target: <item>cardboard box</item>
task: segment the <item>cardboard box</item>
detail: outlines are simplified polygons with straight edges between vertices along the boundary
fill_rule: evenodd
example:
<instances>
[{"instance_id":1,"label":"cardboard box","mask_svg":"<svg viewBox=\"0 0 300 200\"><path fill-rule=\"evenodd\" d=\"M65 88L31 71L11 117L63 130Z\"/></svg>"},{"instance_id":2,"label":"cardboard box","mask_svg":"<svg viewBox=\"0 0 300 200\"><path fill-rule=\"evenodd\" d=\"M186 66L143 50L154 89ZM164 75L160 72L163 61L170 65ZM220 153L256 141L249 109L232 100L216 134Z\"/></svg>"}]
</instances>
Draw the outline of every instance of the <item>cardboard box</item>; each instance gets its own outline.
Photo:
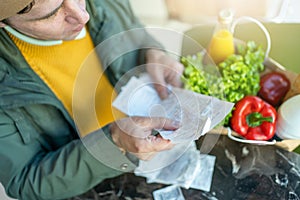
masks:
<instances>
[{"instance_id":1,"label":"cardboard box","mask_svg":"<svg viewBox=\"0 0 300 200\"><path fill-rule=\"evenodd\" d=\"M300 94L300 74L297 74L293 72L291 72L287 70L277 62L270 58L268 58L265 63L265 65L266 69L265 69L264 73L267 73L272 71L276 71L284 74L288 77L291 82L291 87L289 91L285 97L284 100L286 100L296 95ZM294 151L300 144L300 139L285 139L281 141L276 141L275 145L288 151ZM210 131L208 134L219 134L228 135L228 129L227 129L223 127L219 127ZM240 136L235 132L231 130L231 134L236 137Z\"/></svg>"},{"instance_id":2,"label":"cardboard box","mask_svg":"<svg viewBox=\"0 0 300 200\"><path fill-rule=\"evenodd\" d=\"M211 35L211 26L206 31L204 26L196 27L189 30L185 33L182 44L182 56L190 55L194 54L204 49L207 45L207 40L210 40ZM282 73L287 76L291 83L291 87L284 99L285 100L294 96L300 94L300 74L290 71L286 70L286 68L278 63L272 58L267 58L265 62L265 71L261 74L267 73L273 71L277 71ZM275 145L276 145L289 151L292 151L297 148L300 144L300 139L294 140L287 140L277 141ZM209 132L209 134L228 134L227 128L219 127ZM239 135L233 132L233 135Z\"/></svg>"},{"instance_id":3,"label":"cardboard box","mask_svg":"<svg viewBox=\"0 0 300 200\"><path fill-rule=\"evenodd\" d=\"M282 66L274 60L271 58L267 58L267 59L265 62L265 71L262 73L267 73L272 71L276 71L286 75L285 76L290 80L291 86L291 87L289 91L284 98L284 101L298 94L300 94L300 74L297 74L293 72L287 70ZM296 149L300 144L300 139L295 140L293 139L286 139L279 142L277 141L275 145L276 145L289 151L292 151ZM296 109L300 109L300 108L296 108Z\"/></svg>"}]
</instances>

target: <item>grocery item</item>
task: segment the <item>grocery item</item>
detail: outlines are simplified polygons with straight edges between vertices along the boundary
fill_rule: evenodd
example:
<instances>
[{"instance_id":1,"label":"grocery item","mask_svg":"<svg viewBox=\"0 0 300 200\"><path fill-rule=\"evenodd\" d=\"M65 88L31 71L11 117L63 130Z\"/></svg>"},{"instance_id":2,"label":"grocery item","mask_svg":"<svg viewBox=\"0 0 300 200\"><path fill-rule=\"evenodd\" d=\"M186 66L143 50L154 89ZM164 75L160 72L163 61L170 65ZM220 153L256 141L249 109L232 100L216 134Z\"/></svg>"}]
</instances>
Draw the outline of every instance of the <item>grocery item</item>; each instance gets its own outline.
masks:
<instances>
[{"instance_id":1,"label":"grocery item","mask_svg":"<svg viewBox=\"0 0 300 200\"><path fill-rule=\"evenodd\" d=\"M278 119L276 131L276 135L282 139L300 139L300 95L296 95L296 96L290 98L281 104L278 110Z\"/></svg>"},{"instance_id":2,"label":"grocery item","mask_svg":"<svg viewBox=\"0 0 300 200\"><path fill-rule=\"evenodd\" d=\"M258 94L261 98L269 103L273 106L277 107L278 106L282 103L283 99L289 90L290 88L290 82L288 78L282 73L274 71L266 74L261 77L260 84L260 89L258 93Z\"/></svg>"},{"instance_id":3,"label":"grocery item","mask_svg":"<svg viewBox=\"0 0 300 200\"><path fill-rule=\"evenodd\" d=\"M203 63L203 55L199 53L193 56L182 57L181 61L185 68L182 80L184 84L184 88L199 93L212 96L235 103L247 95L256 95L259 90L260 74L264 69L263 61L264 63L265 54L263 49L253 41L249 41L244 45L237 45L237 53L230 56L220 63L218 67L219 73L214 74L209 70L210 68ZM230 114L225 118L224 124L227 125L231 114Z\"/></svg>"},{"instance_id":4,"label":"grocery item","mask_svg":"<svg viewBox=\"0 0 300 200\"><path fill-rule=\"evenodd\" d=\"M236 103L231 120L231 128L246 139L251 140L268 140L272 138L275 134L276 122L277 113L274 107L267 103L259 97L255 96L247 96Z\"/></svg>"},{"instance_id":5,"label":"grocery item","mask_svg":"<svg viewBox=\"0 0 300 200\"><path fill-rule=\"evenodd\" d=\"M234 54L234 47L233 34L231 31L231 25L233 18L233 13L229 10L222 10L219 14L218 18L219 22L216 26L208 48L208 53L212 60L217 64L224 60L230 55Z\"/></svg>"}]
</instances>

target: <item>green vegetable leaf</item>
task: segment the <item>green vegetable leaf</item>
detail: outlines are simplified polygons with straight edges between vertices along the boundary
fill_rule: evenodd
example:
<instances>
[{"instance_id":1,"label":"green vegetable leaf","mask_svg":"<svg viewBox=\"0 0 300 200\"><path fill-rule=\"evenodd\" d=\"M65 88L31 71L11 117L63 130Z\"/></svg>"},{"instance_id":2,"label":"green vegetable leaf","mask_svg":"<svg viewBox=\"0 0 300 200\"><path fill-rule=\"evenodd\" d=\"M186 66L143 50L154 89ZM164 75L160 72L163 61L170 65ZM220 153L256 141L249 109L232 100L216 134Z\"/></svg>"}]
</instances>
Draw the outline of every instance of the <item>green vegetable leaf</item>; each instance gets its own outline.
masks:
<instances>
[{"instance_id":1,"label":"green vegetable leaf","mask_svg":"<svg viewBox=\"0 0 300 200\"><path fill-rule=\"evenodd\" d=\"M220 99L235 103L247 95L256 95L259 90L260 74L264 69L264 65L265 53L261 46L257 46L254 41L250 41L243 45L238 45L236 54L231 55L217 66L207 66L203 64L203 56L200 52L192 56L181 57L181 61L185 68L182 80L186 89L199 93L216 97ZM231 113L226 118L223 125L228 125Z\"/></svg>"}]
</instances>

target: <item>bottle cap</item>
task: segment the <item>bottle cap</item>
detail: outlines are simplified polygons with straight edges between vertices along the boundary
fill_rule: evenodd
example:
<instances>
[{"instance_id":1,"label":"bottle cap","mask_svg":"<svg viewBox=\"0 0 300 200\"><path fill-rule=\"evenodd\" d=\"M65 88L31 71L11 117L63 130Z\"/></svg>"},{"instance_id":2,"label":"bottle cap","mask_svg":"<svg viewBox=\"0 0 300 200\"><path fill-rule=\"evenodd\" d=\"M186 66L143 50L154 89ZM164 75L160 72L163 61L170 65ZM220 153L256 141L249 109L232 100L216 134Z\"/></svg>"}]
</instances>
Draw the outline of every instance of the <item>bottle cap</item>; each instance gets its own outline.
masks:
<instances>
[{"instance_id":1,"label":"bottle cap","mask_svg":"<svg viewBox=\"0 0 300 200\"><path fill-rule=\"evenodd\" d=\"M227 24L232 22L233 18L233 12L231 10L227 9L223 10L222 9L219 13L219 14L218 18L221 23L225 23Z\"/></svg>"}]
</instances>

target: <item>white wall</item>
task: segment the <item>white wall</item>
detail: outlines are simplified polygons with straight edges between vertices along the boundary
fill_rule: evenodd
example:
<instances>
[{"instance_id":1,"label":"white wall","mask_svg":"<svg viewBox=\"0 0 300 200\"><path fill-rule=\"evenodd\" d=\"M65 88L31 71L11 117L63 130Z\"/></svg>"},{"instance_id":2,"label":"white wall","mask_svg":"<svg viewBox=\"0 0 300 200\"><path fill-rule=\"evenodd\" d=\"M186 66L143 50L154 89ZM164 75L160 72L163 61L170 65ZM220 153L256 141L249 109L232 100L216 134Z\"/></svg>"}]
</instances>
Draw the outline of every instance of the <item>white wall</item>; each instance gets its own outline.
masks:
<instances>
[{"instance_id":1,"label":"white wall","mask_svg":"<svg viewBox=\"0 0 300 200\"><path fill-rule=\"evenodd\" d=\"M300 0L129 0L136 15L146 24L164 26L164 25L168 26L170 20L176 20L182 23L195 24L211 22L215 19L220 9L225 8L230 8L236 11L236 16L251 16L264 21L272 21L282 23L300 23L300 12L298 11L300 7ZM180 23L176 25L180 25Z\"/></svg>"},{"instance_id":2,"label":"white wall","mask_svg":"<svg viewBox=\"0 0 300 200\"><path fill-rule=\"evenodd\" d=\"M150 23L162 24L166 21L168 20L168 14L165 2L164 0L129 0L131 4L133 10L136 16L138 16L141 20L143 22L147 24Z\"/></svg>"}]
</instances>

